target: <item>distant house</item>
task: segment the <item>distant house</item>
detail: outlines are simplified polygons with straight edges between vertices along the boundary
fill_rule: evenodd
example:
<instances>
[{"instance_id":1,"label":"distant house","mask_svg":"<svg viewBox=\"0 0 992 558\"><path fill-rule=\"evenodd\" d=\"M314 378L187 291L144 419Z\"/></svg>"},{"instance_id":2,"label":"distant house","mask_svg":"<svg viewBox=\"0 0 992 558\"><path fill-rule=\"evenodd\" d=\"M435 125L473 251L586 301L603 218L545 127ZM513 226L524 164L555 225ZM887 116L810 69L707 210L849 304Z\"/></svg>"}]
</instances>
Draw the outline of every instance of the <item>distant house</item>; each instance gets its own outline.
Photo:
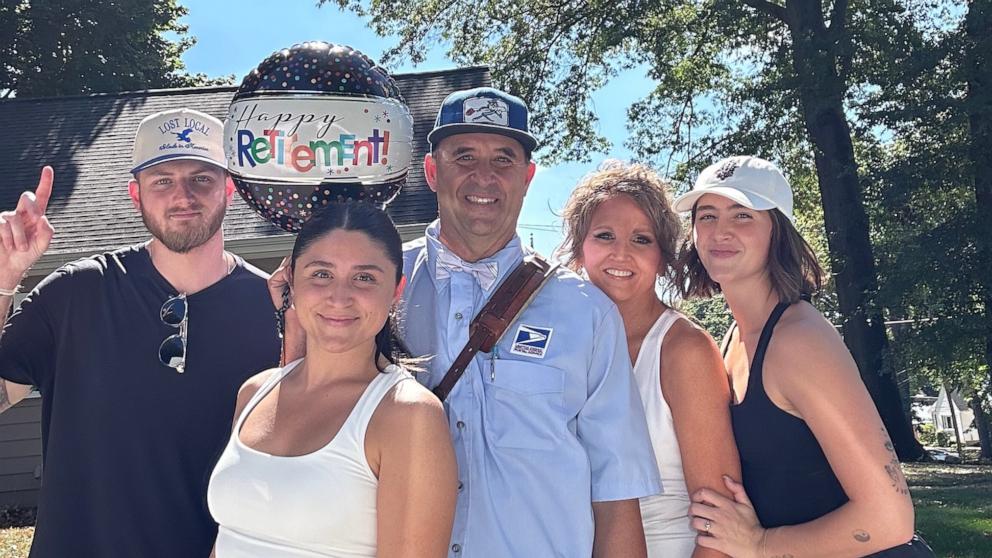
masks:
<instances>
[{"instance_id":1,"label":"distant house","mask_svg":"<svg viewBox=\"0 0 992 558\"><path fill-rule=\"evenodd\" d=\"M924 394L922 392L915 395L910 398L910 403L912 423L914 427L918 427L924 424L932 424L932 412L933 406L936 401L937 397Z\"/></svg>"},{"instance_id":2,"label":"distant house","mask_svg":"<svg viewBox=\"0 0 992 558\"><path fill-rule=\"evenodd\" d=\"M54 98L0 100L0 127L5 137L0 162L5 178L0 183L0 210L13 209L22 190L35 188L42 165L49 164L55 169L55 186L47 213L57 233L49 249L23 283L28 290L64 263L148 238L147 233L127 194L133 135L140 120L151 113L179 107L194 108L223 119L236 87L224 86ZM428 149L426 138L443 98L454 90L490 85L490 74L483 66L444 71L394 75L414 117L413 166L401 195L388 207L405 240L422 235L425 225L437 216L436 197L427 186L419 163ZM0 416L0 506L34 506L43 477L40 436L40 399L31 397ZM262 269L273 270L291 248L293 237L262 220L237 196L225 220L226 247Z\"/></svg>"},{"instance_id":3,"label":"distant house","mask_svg":"<svg viewBox=\"0 0 992 558\"><path fill-rule=\"evenodd\" d=\"M954 422L952 418L952 403L954 413L961 436L961 443L979 442L979 436L974 420L974 413L958 391L954 390L950 394L942 387L930 411L930 418L936 432L944 432L948 434L950 440L955 441Z\"/></svg>"}]
</instances>

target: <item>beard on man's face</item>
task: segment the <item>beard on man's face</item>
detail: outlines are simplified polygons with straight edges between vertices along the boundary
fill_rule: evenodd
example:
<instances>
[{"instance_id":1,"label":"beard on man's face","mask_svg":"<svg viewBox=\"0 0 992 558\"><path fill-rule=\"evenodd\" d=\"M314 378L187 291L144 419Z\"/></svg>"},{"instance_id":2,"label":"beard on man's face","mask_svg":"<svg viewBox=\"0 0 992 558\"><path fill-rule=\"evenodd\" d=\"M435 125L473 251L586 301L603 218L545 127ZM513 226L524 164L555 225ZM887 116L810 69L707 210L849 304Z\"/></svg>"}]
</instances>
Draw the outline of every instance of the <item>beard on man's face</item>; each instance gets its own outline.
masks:
<instances>
[{"instance_id":1,"label":"beard on man's face","mask_svg":"<svg viewBox=\"0 0 992 558\"><path fill-rule=\"evenodd\" d=\"M177 222L169 226L169 211L160 219L150 215L142 207L141 214L142 219L149 232L172 252L181 253L186 253L204 244L217 233L222 225L226 210L226 203L221 203L213 213L203 213L199 219ZM200 205L186 209L204 210L204 206Z\"/></svg>"}]
</instances>

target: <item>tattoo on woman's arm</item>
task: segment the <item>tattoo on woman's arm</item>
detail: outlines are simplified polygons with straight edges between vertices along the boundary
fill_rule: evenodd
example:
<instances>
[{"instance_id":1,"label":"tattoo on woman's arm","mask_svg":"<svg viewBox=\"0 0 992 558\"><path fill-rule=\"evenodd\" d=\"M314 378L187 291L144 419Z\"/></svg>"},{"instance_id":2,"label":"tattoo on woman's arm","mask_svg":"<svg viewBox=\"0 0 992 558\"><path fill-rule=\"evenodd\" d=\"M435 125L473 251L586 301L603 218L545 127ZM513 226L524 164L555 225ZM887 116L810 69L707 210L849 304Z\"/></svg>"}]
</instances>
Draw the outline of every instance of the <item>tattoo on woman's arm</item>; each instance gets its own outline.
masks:
<instances>
[{"instance_id":1,"label":"tattoo on woman's arm","mask_svg":"<svg viewBox=\"0 0 992 558\"><path fill-rule=\"evenodd\" d=\"M885 469L891 480L893 488L899 493L903 495L909 495L908 487L899 462L897 454L891 441L883 426L882 431L884 445L890 456L890 461L885 465Z\"/></svg>"},{"instance_id":2,"label":"tattoo on woman's arm","mask_svg":"<svg viewBox=\"0 0 992 558\"><path fill-rule=\"evenodd\" d=\"M859 542L865 543L870 541L871 537L869 533L863 530L856 530L852 533L854 539Z\"/></svg>"}]
</instances>

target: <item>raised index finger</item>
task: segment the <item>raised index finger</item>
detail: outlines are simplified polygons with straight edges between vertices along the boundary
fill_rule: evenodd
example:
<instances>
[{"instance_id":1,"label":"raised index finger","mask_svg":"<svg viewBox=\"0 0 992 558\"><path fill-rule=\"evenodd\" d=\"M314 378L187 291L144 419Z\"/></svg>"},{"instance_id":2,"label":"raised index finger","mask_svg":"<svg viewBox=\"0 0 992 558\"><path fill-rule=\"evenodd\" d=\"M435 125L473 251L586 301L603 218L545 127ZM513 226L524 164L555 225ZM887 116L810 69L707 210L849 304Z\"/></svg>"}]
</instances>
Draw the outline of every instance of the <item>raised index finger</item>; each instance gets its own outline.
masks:
<instances>
[{"instance_id":1,"label":"raised index finger","mask_svg":"<svg viewBox=\"0 0 992 558\"><path fill-rule=\"evenodd\" d=\"M51 196L54 178L54 172L51 166L46 165L42 170L38 185L35 192L35 201L41 214L45 213Z\"/></svg>"}]
</instances>

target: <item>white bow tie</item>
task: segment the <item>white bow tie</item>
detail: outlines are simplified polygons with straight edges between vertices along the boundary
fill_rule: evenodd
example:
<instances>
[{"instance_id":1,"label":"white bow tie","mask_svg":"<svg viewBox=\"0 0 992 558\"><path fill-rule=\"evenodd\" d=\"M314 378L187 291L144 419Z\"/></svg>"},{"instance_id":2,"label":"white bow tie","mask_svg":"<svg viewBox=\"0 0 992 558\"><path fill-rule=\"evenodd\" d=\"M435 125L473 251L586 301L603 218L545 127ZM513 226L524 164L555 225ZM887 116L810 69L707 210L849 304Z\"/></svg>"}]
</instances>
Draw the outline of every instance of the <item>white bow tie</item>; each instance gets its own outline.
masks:
<instances>
[{"instance_id":1,"label":"white bow tie","mask_svg":"<svg viewBox=\"0 0 992 558\"><path fill-rule=\"evenodd\" d=\"M466 262L448 250L438 250L435 274L437 279L449 278L452 272L462 272L470 274L475 278L484 291L489 291L496 281L498 274L498 266L496 262L480 262L472 263Z\"/></svg>"}]
</instances>

